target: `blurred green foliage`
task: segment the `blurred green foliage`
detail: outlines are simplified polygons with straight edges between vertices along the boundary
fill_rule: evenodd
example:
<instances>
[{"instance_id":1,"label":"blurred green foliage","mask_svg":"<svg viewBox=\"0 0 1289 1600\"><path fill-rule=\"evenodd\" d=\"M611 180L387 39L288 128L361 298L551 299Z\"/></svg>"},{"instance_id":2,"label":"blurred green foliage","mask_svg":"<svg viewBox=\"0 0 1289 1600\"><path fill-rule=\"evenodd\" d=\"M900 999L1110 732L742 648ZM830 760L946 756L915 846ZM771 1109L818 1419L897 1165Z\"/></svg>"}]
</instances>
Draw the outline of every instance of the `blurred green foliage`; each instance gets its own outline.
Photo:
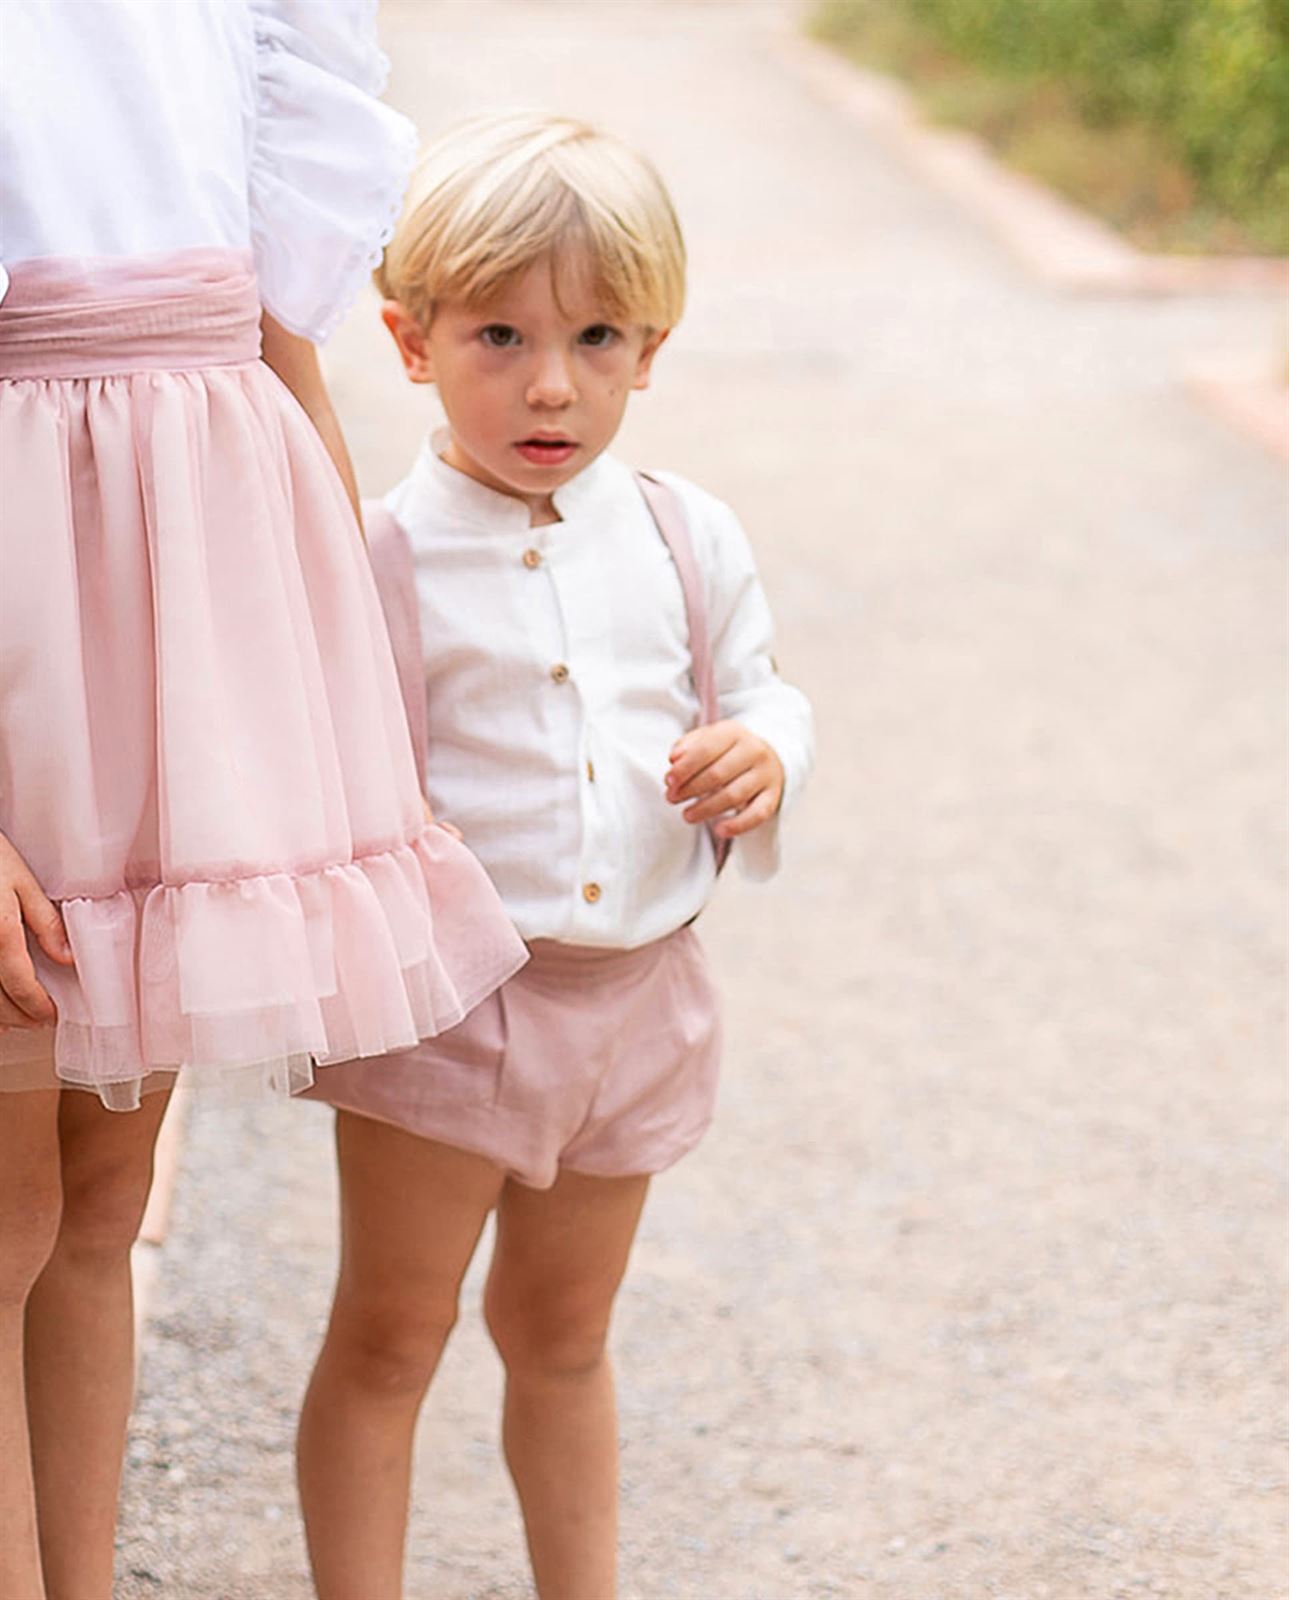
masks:
<instances>
[{"instance_id":1,"label":"blurred green foliage","mask_svg":"<svg viewBox=\"0 0 1289 1600\"><path fill-rule=\"evenodd\" d=\"M1247 240L1262 248L1289 251L1289 0L820 0L810 27L818 36L864 53L865 40L878 46L876 63L919 77L918 40L929 41L1001 81L1002 95L993 96L994 111L1005 100L1011 122L1019 120L1017 92L1023 89L1035 109L1028 122L1060 102L1094 134L1135 129L1137 151L1149 142L1185 172L1192 205L1223 210L1242 225ZM950 119L974 123L970 108L941 107ZM949 98L970 101L973 91L959 82Z\"/></svg>"}]
</instances>

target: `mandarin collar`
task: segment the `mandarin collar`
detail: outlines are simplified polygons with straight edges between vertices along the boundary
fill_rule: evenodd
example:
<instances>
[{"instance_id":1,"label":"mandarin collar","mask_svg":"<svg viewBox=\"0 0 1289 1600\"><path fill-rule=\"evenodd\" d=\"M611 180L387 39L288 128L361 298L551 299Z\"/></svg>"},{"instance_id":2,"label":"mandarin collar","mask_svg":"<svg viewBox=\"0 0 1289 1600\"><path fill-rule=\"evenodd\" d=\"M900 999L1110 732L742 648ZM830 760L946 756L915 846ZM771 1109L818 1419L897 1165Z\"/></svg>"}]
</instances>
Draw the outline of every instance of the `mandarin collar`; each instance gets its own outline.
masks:
<instances>
[{"instance_id":1,"label":"mandarin collar","mask_svg":"<svg viewBox=\"0 0 1289 1600\"><path fill-rule=\"evenodd\" d=\"M502 529L528 534L531 529L529 508L524 501L489 487L441 459L451 436L446 428L438 428L424 441L410 475L410 484L417 503L429 503L454 520L490 530ZM565 523L583 513L598 496L613 474L613 460L603 453L554 493L552 502ZM553 531L558 523L540 531Z\"/></svg>"}]
</instances>

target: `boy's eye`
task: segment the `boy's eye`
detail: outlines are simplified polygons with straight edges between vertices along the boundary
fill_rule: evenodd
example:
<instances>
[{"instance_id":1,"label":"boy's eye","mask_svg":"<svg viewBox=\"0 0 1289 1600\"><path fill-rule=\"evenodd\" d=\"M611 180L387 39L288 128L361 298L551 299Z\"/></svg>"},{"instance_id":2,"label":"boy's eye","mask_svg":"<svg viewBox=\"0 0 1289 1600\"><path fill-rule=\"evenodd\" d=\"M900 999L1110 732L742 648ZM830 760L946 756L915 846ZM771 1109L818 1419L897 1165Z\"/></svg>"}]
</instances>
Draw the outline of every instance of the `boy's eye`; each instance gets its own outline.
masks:
<instances>
[{"instance_id":1,"label":"boy's eye","mask_svg":"<svg viewBox=\"0 0 1289 1600\"><path fill-rule=\"evenodd\" d=\"M617 330L607 324L599 323L590 326L583 330L580 336L580 340L583 344L593 347L603 347L611 343L618 337Z\"/></svg>"},{"instance_id":2,"label":"boy's eye","mask_svg":"<svg viewBox=\"0 0 1289 1600\"><path fill-rule=\"evenodd\" d=\"M490 324L482 329L480 336L483 342L491 348L502 349L513 347L521 341L518 330L507 324Z\"/></svg>"}]
</instances>

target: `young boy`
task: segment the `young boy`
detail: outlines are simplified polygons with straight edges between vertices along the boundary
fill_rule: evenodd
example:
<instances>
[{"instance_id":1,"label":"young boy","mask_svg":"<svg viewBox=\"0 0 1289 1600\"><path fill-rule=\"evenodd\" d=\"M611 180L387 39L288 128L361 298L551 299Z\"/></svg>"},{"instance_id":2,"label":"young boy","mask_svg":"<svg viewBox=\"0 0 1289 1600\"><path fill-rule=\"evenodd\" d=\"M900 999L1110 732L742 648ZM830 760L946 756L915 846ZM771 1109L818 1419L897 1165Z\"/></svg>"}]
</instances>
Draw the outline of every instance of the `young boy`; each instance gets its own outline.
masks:
<instances>
[{"instance_id":1,"label":"young boy","mask_svg":"<svg viewBox=\"0 0 1289 1600\"><path fill-rule=\"evenodd\" d=\"M301 1495L319 1600L399 1600L415 1419L456 1314L459 1286L490 1209L498 1214L485 1314L506 1369L504 1452L519 1494L538 1593L546 1600L608 1600L615 1592L617 1436L606 1332L650 1179L698 1142L712 1114L719 1050L718 1004L693 929L730 840L753 877L776 870L781 809L805 778L813 755L810 707L774 670L770 618L745 537L729 509L682 479L642 480L605 452L683 305L684 249L672 206L651 166L619 143L565 118L519 115L470 121L426 155L378 276L385 319L412 382L436 384L448 421L384 505L411 543L424 649L427 797L483 860L532 954L528 965L457 1028L398 1058L320 1071L316 1094L337 1106L344 1250L332 1318L301 1417Z\"/></svg>"}]
</instances>

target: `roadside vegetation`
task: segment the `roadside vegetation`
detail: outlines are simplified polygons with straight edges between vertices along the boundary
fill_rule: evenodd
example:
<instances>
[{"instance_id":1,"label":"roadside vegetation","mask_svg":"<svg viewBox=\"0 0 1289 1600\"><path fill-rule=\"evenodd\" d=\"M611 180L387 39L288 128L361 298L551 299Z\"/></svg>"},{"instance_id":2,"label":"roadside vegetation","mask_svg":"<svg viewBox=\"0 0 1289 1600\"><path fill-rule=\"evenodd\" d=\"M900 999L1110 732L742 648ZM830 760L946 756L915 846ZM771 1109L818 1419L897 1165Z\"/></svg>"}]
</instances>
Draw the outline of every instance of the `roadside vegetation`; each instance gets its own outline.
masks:
<instances>
[{"instance_id":1,"label":"roadside vegetation","mask_svg":"<svg viewBox=\"0 0 1289 1600\"><path fill-rule=\"evenodd\" d=\"M1002 158L1110 221L1142 248L1161 251L1289 254L1289 0L818 0L808 24L810 33L864 65L904 78L913 87L931 119L978 132Z\"/></svg>"}]
</instances>

